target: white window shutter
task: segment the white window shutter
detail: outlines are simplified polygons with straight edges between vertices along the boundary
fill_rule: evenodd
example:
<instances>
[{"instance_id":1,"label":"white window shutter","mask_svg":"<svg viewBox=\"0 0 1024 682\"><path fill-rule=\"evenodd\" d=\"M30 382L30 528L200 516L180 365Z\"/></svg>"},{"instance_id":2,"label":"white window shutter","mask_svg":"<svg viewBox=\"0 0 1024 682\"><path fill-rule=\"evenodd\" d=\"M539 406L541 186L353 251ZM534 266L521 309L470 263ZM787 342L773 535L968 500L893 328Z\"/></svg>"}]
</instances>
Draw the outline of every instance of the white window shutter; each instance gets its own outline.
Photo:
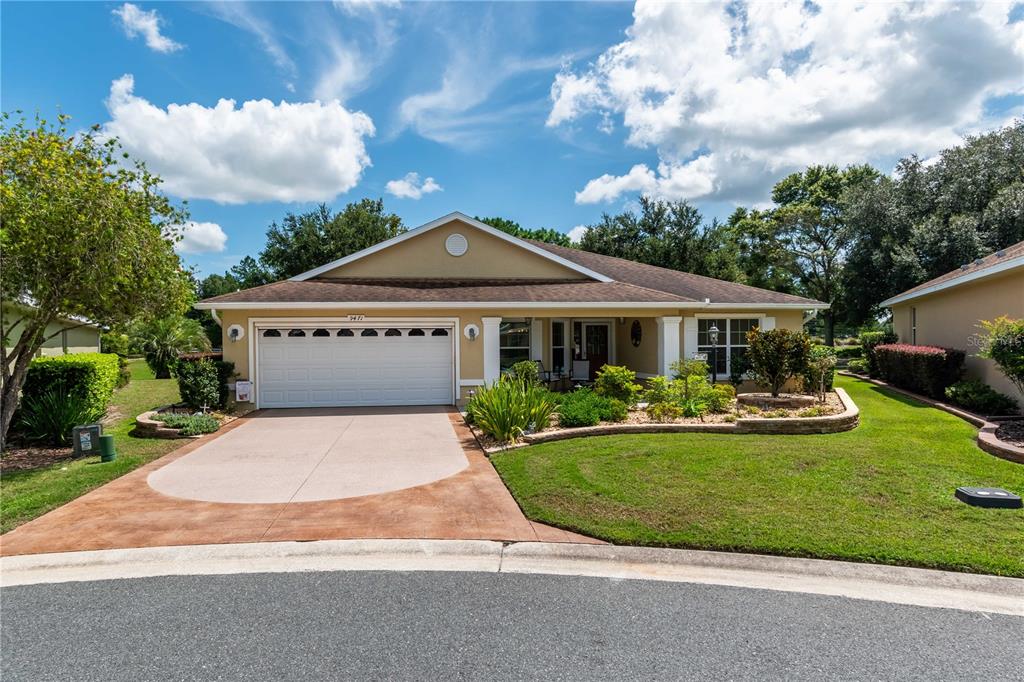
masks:
<instances>
[{"instance_id":1,"label":"white window shutter","mask_svg":"<svg viewBox=\"0 0 1024 682\"><path fill-rule=\"evenodd\" d=\"M774 316L767 316L762 318L761 325L761 329L764 331L773 330L776 326L776 321Z\"/></svg>"},{"instance_id":2,"label":"white window shutter","mask_svg":"<svg viewBox=\"0 0 1024 682\"><path fill-rule=\"evenodd\" d=\"M541 318L533 318L531 325L530 339L531 347L531 359L537 361L543 361L544 345L544 320Z\"/></svg>"},{"instance_id":3,"label":"white window shutter","mask_svg":"<svg viewBox=\"0 0 1024 682\"><path fill-rule=\"evenodd\" d=\"M698 322L696 317L685 317L683 321L684 326L683 345L683 358L688 359L692 358L698 347Z\"/></svg>"}]
</instances>

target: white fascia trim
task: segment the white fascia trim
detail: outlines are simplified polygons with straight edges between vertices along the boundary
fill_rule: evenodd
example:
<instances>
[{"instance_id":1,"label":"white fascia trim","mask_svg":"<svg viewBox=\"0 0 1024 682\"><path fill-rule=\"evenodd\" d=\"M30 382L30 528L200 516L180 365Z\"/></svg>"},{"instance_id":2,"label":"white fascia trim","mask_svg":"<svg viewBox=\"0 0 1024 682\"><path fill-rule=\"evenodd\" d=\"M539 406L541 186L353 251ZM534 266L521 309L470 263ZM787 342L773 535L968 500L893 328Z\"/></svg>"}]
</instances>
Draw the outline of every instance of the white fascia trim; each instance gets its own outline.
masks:
<instances>
[{"instance_id":1,"label":"white fascia trim","mask_svg":"<svg viewBox=\"0 0 1024 682\"><path fill-rule=\"evenodd\" d=\"M289 281L304 281L392 246L446 224L454 220L459 220L489 234L577 272L602 282L612 282L611 278L566 259L472 218L460 212L456 211L387 240L327 264L292 277Z\"/></svg>"},{"instance_id":2,"label":"white fascia trim","mask_svg":"<svg viewBox=\"0 0 1024 682\"><path fill-rule=\"evenodd\" d=\"M889 307L893 305L911 300L970 282L985 278L1018 267L1024 266L1024 256L1018 256L993 266L976 271L967 275L933 285L912 293L901 294L881 302L879 307Z\"/></svg>"},{"instance_id":3,"label":"white fascia trim","mask_svg":"<svg viewBox=\"0 0 1024 682\"><path fill-rule=\"evenodd\" d=\"M294 310L309 309L481 309L503 308L520 309L570 309L574 308L609 309L668 309L705 310L709 309L758 310L792 309L796 310L827 309L829 304L716 304L677 302L524 302L506 301L484 302L349 302L220 302L198 303L193 306L197 309L246 309L257 310L290 309Z\"/></svg>"}]
</instances>

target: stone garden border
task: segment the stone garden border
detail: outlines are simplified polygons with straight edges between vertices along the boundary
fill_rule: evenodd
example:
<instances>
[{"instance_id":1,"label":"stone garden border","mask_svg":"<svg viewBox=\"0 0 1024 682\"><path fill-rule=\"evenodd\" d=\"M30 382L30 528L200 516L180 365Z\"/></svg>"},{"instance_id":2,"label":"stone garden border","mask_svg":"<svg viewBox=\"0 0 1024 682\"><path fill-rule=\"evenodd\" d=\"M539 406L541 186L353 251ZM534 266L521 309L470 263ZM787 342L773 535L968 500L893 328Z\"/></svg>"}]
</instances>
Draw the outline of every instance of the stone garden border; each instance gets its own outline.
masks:
<instances>
[{"instance_id":1,"label":"stone garden border","mask_svg":"<svg viewBox=\"0 0 1024 682\"><path fill-rule=\"evenodd\" d=\"M164 423L153 418L156 414L173 406L167 405L142 413L136 417L136 427L137 435L144 437L170 439L196 439L206 434L187 436L181 434L179 429L169 428Z\"/></svg>"},{"instance_id":2,"label":"stone garden border","mask_svg":"<svg viewBox=\"0 0 1024 682\"><path fill-rule=\"evenodd\" d=\"M560 429L525 435L519 443L510 446L486 447L479 443L488 455L510 449L540 443L594 436L645 433L711 433L785 435L838 433L856 428L859 423L859 409L846 392L841 388L834 388L845 409L842 413L815 417L756 418L750 417L739 418L734 423L689 423L609 424L586 427ZM474 426L473 433L478 434Z\"/></svg>"},{"instance_id":3,"label":"stone garden border","mask_svg":"<svg viewBox=\"0 0 1024 682\"><path fill-rule=\"evenodd\" d=\"M966 421L979 429L976 439L979 448L989 454L1017 463L1024 464L1024 449L1005 442L998 439L995 434L999 427L998 423L991 421L985 417L889 384L883 381L846 371L838 371L839 374L856 378L888 389L896 393L906 396L955 416Z\"/></svg>"}]
</instances>

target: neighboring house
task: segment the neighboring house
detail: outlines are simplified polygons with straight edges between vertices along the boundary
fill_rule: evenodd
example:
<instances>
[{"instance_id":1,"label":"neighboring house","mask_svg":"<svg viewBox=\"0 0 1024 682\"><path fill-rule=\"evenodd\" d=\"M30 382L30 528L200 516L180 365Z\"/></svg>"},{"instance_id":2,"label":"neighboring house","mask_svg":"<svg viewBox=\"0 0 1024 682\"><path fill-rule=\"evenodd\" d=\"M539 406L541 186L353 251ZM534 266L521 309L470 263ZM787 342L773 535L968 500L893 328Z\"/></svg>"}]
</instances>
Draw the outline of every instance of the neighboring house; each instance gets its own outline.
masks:
<instances>
[{"instance_id":1,"label":"neighboring house","mask_svg":"<svg viewBox=\"0 0 1024 682\"><path fill-rule=\"evenodd\" d=\"M977 378L1024 403L1024 396L1005 378L993 361L977 357L981 333L980 322L1006 316L1012 319L1024 319L1024 242L1020 242L904 292L885 301L881 305L892 309L894 330L904 343L955 348L967 352L966 367L968 376Z\"/></svg>"},{"instance_id":2,"label":"neighboring house","mask_svg":"<svg viewBox=\"0 0 1024 682\"><path fill-rule=\"evenodd\" d=\"M545 369L587 380L605 363L627 365L643 377L668 374L675 360L711 350L708 331L715 324L720 331L717 368L720 379L728 376L731 359L745 350L746 332L752 327L801 329L805 312L828 308L822 302L514 237L460 213L453 213L389 240L287 280L200 301L195 307L211 310L223 325L225 359L234 363L240 379L253 381L253 397L259 407L442 404L464 401L473 389L497 379L505 368L520 360L540 360Z\"/></svg>"},{"instance_id":3,"label":"neighboring house","mask_svg":"<svg viewBox=\"0 0 1024 682\"><path fill-rule=\"evenodd\" d=\"M40 356L51 356L78 353L100 352L100 326L89 321L65 318L61 318L48 325L44 333L46 339L35 355ZM2 312L3 328L16 321L24 314L25 305L18 303L4 303ZM22 331L22 324L15 324L13 328L2 341L6 348L12 348L16 343Z\"/></svg>"}]
</instances>

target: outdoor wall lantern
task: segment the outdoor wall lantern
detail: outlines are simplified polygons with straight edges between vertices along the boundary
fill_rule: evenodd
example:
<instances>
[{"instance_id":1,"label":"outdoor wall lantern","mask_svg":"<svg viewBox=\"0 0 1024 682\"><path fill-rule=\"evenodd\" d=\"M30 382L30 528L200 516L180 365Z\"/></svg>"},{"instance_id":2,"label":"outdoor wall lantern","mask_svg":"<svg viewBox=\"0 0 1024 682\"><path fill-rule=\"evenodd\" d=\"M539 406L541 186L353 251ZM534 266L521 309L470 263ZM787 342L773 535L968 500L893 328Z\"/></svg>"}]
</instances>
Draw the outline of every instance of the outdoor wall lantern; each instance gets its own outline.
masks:
<instances>
[{"instance_id":1,"label":"outdoor wall lantern","mask_svg":"<svg viewBox=\"0 0 1024 682\"><path fill-rule=\"evenodd\" d=\"M467 339L471 341L475 340L479 334L479 328L474 324L467 324L464 328L464 334Z\"/></svg>"},{"instance_id":2,"label":"outdoor wall lantern","mask_svg":"<svg viewBox=\"0 0 1024 682\"><path fill-rule=\"evenodd\" d=\"M713 384L717 383L717 346L719 334L719 330L716 325L712 324L708 331L709 331L709 336L712 347L712 382Z\"/></svg>"},{"instance_id":3,"label":"outdoor wall lantern","mask_svg":"<svg viewBox=\"0 0 1024 682\"><path fill-rule=\"evenodd\" d=\"M228 339L233 342L236 342L244 338L245 333L244 328L238 324L234 324L229 326L227 333Z\"/></svg>"}]
</instances>

